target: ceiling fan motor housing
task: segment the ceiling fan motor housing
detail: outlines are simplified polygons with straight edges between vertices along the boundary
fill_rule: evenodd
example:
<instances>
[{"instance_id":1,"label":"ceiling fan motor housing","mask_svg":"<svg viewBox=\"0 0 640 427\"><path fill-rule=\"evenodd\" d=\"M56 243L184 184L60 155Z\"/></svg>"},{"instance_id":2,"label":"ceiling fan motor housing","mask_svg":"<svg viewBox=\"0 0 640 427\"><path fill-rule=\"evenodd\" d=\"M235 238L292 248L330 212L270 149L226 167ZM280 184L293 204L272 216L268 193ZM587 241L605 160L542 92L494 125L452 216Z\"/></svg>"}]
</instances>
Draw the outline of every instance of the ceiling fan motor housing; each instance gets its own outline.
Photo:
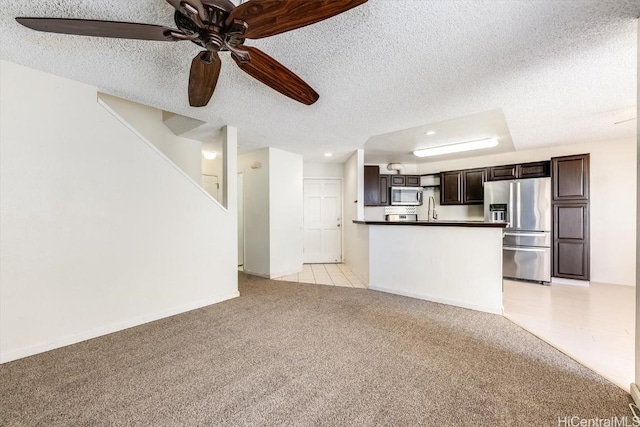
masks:
<instances>
[{"instance_id":1,"label":"ceiling fan motor housing","mask_svg":"<svg viewBox=\"0 0 640 427\"><path fill-rule=\"evenodd\" d=\"M222 50L226 50L225 45L225 22L230 13L236 6L228 0L202 0L202 5L204 6L208 20L200 23L195 20L189 15L177 10L174 15L174 21L179 29L189 35L198 36L191 41L209 51L216 52ZM188 4L188 0L182 2Z\"/></svg>"}]
</instances>

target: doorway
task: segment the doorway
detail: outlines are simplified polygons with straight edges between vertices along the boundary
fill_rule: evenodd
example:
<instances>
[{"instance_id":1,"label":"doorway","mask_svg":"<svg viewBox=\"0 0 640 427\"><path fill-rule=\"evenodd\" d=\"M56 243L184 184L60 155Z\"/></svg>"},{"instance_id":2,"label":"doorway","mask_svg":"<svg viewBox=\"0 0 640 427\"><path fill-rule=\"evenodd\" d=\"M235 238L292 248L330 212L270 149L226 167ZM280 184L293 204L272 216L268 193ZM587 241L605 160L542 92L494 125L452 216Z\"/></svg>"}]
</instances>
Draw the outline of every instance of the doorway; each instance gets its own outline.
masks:
<instances>
[{"instance_id":1,"label":"doorway","mask_svg":"<svg viewBox=\"0 0 640 427\"><path fill-rule=\"evenodd\" d=\"M243 178L243 174L238 172L237 177L237 208L238 250L238 267L243 266L244 262L244 203Z\"/></svg>"},{"instance_id":2,"label":"doorway","mask_svg":"<svg viewBox=\"0 0 640 427\"><path fill-rule=\"evenodd\" d=\"M219 180L218 176L209 174L202 174L202 187L214 198L219 201Z\"/></svg>"},{"instance_id":3,"label":"doorway","mask_svg":"<svg viewBox=\"0 0 640 427\"><path fill-rule=\"evenodd\" d=\"M304 182L303 192L304 196L304 263L341 263L342 255L341 251L342 247L342 179L320 179L306 178Z\"/></svg>"}]
</instances>

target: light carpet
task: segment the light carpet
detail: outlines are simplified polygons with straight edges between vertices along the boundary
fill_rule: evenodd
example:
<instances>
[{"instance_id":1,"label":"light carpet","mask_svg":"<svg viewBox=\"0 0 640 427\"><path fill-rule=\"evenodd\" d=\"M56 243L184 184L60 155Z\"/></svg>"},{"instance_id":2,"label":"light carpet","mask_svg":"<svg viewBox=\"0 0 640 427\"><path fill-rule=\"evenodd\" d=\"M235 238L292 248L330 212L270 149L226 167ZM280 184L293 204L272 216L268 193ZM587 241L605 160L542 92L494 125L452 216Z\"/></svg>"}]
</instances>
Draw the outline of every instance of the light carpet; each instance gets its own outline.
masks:
<instances>
[{"instance_id":1,"label":"light carpet","mask_svg":"<svg viewBox=\"0 0 640 427\"><path fill-rule=\"evenodd\" d=\"M110 425L179 426L258 426L262 425L331 426L558 426L558 420L573 416L585 419L631 417L629 394L500 316L366 290L267 280L239 273L239 298L0 366L1 426L79 426Z\"/></svg>"}]
</instances>

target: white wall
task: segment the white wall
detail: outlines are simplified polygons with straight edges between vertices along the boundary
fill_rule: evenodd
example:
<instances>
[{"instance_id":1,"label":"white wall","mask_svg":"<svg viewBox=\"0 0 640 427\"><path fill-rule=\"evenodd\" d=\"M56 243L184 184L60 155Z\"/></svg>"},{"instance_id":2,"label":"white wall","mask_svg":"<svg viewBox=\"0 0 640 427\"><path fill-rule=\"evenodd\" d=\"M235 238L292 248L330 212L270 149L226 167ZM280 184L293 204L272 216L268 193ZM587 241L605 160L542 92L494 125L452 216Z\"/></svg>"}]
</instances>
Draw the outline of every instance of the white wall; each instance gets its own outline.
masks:
<instances>
[{"instance_id":1,"label":"white wall","mask_svg":"<svg viewBox=\"0 0 640 427\"><path fill-rule=\"evenodd\" d=\"M369 275L369 240L368 236L369 228L365 225L354 224L353 220L364 220L364 159L363 150L357 150L344 164L344 184L343 209L344 213L343 230L344 246L343 261L364 283L368 283Z\"/></svg>"},{"instance_id":2,"label":"white wall","mask_svg":"<svg viewBox=\"0 0 640 427\"><path fill-rule=\"evenodd\" d=\"M637 388L640 383L640 310L637 309L640 307L640 293L636 288L636 317L635 340L635 383L631 385L631 389L632 395L636 404L640 406L640 390ZM640 174L638 174L636 185L636 197L637 197L635 222L636 226L636 255L635 259L636 271L636 286L640 279L640 244ZM636 160L636 168L640 171L640 126L637 126L637 130L636 147L637 151ZM637 118L640 111L640 84L637 84ZM640 52L640 20L635 21L638 28L637 51L635 52ZM637 55L638 62L637 73L637 81L640 76L640 55Z\"/></svg>"},{"instance_id":3,"label":"white wall","mask_svg":"<svg viewBox=\"0 0 640 427\"><path fill-rule=\"evenodd\" d=\"M244 270L249 273L269 277L270 267L270 247L269 184L269 149L263 149L238 156L238 171L243 173L243 180L245 228ZM257 168L252 168L251 165L257 163L261 165Z\"/></svg>"},{"instance_id":4,"label":"white wall","mask_svg":"<svg viewBox=\"0 0 640 427\"><path fill-rule=\"evenodd\" d=\"M222 201L222 189L224 185L223 162L224 150L223 150L221 141L208 141L203 143L202 144L202 150L211 151L217 153L216 158L211 160L201 156L201 169L203 175L212 175L218 177L218 182L219 188L217 200Z\"/></svg>"},{"instance_id":5,"label":"white wall","mask_svg":"<svg viewBox=\"0 0 640 427\"><path fill-rule=\"evenodd\" d=\"M576 154L590 153L590 183L591 281L633 286L635 282L636 186L636 140L631 138L622 140L607 141L596 143L568 145L449 161L426 163L419 166L419 172L423 174L451 170L548 160L552 157ZM482 206L472 207L438 206L439 219L482 219ZM420 211L426 218L426 206L422 206ZM436 191L436 201L440 192Z\"/></svg>"},{"instance_id":6,"label":"white wall","mask_svg":"<svg viewBox=\"0 0 640 427\"><path fill-rule=\"evenodd\" d=\"M237 296L236 252L235 247L237 221L235 207L225 210L156 148L136 136L97 101L96 88L0 60L0 229L0 360L7 361L90 338ZM235 169L230 176L235 180Z\"/></svg>"},{"instance_id":7,"label":"white wall","mask_svg":"<svg viewBox=\"0 0 640 427\"><path fill-rule=\"evenodd\" d=\"M417 174L418 169L418 165L414 164L403 164L403 169L399 173L403 175L410 175ZM380 174L389 174L393 175L398 174L397 170L390 170L386 167L390 164L378 164L380 170ZM371 163L365 162L366 165L370 165Z\"/></svg>"},{"instance_id":8,"label":"white wall","mask_svg":"<svg viewBox=\"0 0 640 427\"><path fill-rule=\"evenodd\" d=\"M302 271L303 259L303 167L302 156L273 148L267 148L238 156L238 168L243 174L245 225L245 249L244 270L252 274L272 278ZM259 168L251 168L257 164L261 164Z\"/></svg>"},{"instance_id":9,"label":"white wall","mask_svg":"<svg viewBox=\"0 0 640 427\"><path fill-rule=\"evenodd\" d=\"M303 165L303 174L304 178L340 178L344 176L344 165L340 163L317 163L305 162Z\"/></svg>"},{"instance_id":10,"label":"white wall","mask_svg":"<svg viewBox=\"0 0 640 427\"><path fill-rule=\"evenodd\" d=\"M99 99L106 104L133 127L196 182L201 183L201 142L176 136L164 123L162 110L140 104L103 93L98 93Z\"/></svg>"},{"instance_id":11,"label":"white wall","mask_svg":"<svg viewBox=\"0 0 640 427\"><path fill-rule=\"evenodd\" d=\"M302 271L303 263L304 232L303 227L303 159L300 155L277 149L269 148L269 155L269 186L270 202L269 206L270 224L270 277L277 277Z\"/></svg>"}]
</instances>

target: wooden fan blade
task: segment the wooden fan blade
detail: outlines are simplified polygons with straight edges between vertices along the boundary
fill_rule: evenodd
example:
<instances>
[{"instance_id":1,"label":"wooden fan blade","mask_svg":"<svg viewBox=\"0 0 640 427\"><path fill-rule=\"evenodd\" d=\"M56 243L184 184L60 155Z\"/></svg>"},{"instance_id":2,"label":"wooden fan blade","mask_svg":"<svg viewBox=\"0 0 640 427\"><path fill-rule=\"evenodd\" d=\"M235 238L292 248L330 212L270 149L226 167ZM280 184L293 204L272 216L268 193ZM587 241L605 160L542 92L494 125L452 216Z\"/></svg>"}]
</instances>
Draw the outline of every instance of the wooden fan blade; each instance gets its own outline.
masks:
<instances>
[{"instance_id":1,"label":"wooden fan blade","mask_svg":"<svg viewBox=\"0 0 640 427\"><path fill-rule=\"evenodd\" d=\"M240 61L234 54L232 56L237 65L248 74L277 91L295 100L307 105L311 105L318 100L319 96L312 88L299 77L292 72L277 61L258 49L243 45L237 49L249 52L250 60L245 62Z\"/></svg>"},{"instance_id":2,"label":"wooden fan blade","mask_svg":"<svg viewBox=\"0 0 640 427\"><path fill-rule=\"evenodd\" d=\"M38 31L67 34L89 36L132 39L166 41L176 41L181 39L173 36L173 34L180 35L184 34L180 30L154 25L135 23L108 21L92 20L70 19L16 17L16 21L27 27Z\"/></svg>"},{"instance_id":3,"label":"wooden fan blade","mask_svg":"<svg viewBox=\"0 0 640 427\"><path fill-rule=\"evenodd\" d=\"M189 102L192 107L199 107L207 105L214 92L221 68L221 61L217 52L203 51L196 56L192 62L190 73L188 90L189 98Z\"/></svg>"},{"instance_id":4,"label":"wooden fan blade","mask_svg":"<svg viewBox=\"0 0 640 427\"><path fill-rule=\"evenodd\" d=\"M226 21L227 27L237 20L243 21L249 26L243 36L250 39L263 38L295 29L321 21L365 3L368 0L250 0L235 8L230 14Z\"/></svg>"},{"instance_id":5,"label":"wooden fan blade","mask_svg":"<svg viewBox=\"0 0 640 427\"><path fill-rule=\"evenodd\" d=\"M201 0L167 0L175 9L180 11L189 15L194 14L198 15L202 21L208 21L208 16L206 11Z\"/></svg>"}]
</instances>

